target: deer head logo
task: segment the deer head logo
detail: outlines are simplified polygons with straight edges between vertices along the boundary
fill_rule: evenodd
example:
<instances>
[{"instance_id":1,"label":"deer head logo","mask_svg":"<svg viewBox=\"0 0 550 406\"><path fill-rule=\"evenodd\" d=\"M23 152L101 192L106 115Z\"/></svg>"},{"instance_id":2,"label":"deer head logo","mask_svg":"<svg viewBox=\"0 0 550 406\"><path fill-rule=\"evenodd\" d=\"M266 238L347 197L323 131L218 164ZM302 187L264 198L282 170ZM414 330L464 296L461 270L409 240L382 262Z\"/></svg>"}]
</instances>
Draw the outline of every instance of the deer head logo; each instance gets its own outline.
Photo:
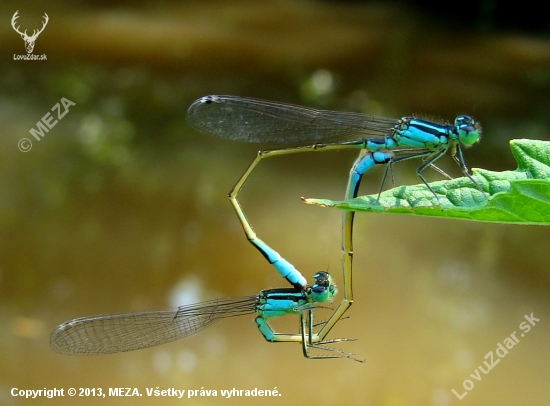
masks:
<instances>
[{"instance_id":1,"label":"deer head logo","mask_svg":"<svg viewBox=\"0 0 550 406\"><path fill-rule=\"evenodd\" d=\"M21 35L22 39L25 41L25 45L27 53L29 54L33 51L36 39L46 26L49 20L48 14L44 13L44 18L45 20L41 29L39 30L34 30L32 36L28 36L26 32L22 33L16 25L16 20L19 16L17 10L12 18L11 24L14 30Z\"/></svg>"}]
</instances>

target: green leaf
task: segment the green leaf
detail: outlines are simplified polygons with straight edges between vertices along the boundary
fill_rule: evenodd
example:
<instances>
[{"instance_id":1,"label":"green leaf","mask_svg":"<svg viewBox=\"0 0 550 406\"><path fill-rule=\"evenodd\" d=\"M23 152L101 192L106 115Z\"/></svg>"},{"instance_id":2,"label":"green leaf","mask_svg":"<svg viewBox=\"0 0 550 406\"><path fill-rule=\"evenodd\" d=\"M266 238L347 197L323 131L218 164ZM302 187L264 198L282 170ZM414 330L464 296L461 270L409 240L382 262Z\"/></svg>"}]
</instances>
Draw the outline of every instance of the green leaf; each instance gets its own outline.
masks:
<instances>
[{"instance_id":1,"label":"green leaf","mask_svg":"<svg viewBox=\"0 0 550 406\"><path fill-rule=\"evenodd\" d=\"M411 186L401 186L382 192L378 201L378 195L363 196L347 201L335 201L323 199L303 199L305 203L346 210L406 214L505 223L550 225L550 142L523 139L510 141L512 153L518 163L518 168L514 171L494 172L481 169L473 169L473 177L483 190L482 192L466 177L430 183L437 197L423 184Z\"/></svg>"}]
</instances>

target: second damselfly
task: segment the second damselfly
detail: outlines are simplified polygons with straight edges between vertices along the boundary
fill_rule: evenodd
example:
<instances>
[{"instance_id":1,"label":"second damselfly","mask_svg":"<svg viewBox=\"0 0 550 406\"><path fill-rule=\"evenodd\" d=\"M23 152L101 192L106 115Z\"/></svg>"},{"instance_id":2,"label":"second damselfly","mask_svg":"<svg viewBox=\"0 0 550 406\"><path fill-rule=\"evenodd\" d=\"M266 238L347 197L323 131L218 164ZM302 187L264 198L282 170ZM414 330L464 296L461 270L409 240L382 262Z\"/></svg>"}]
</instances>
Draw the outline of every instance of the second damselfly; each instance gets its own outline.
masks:
<instances>
[{"instance_id":1,"label":"second damselfly","mask_svg":"<svg viewBox=\"0 0 550 406\"><path fill-rule=\"evenodd\" d=\"M475 187L482 190L469 173L463 157L462 148L470 146L478 142L481 136L481 126L469 115L460 115L456 117L453 124L445 123L437 123L410 116L397 119L359 113L322 110L271 101L235 96L211 95L197 99L189 108L187 114L188 122L197 130L224 138L247 142L284 145L284 149L262 151L261 156L286 154L311 150L347 149L354 148L372 152L363 158L368 161L367 169L376 164L387 164L380 191L392 165L398 162L420 157L422 161L416 172L424 184L435 194L421 172L430 166L450 179L444 171L435 166L435 162L449 150L465 176L469 178ZM359 179L363 174L362 163L356 163Z\"/></svg>"}]
</instances>

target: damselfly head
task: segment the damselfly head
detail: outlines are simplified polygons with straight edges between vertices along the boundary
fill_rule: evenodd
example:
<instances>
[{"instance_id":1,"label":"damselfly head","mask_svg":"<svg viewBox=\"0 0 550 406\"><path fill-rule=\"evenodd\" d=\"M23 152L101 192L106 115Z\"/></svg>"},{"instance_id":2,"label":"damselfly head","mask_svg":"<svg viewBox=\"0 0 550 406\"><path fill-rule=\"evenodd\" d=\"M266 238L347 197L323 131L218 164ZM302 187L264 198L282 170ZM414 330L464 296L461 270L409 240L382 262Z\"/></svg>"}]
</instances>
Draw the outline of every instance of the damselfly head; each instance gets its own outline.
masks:
<instances>
[{"instance_id":1,"label":"damselfly head","mask_svg":"<svg viewBox=\"0 0 550 406\"><path fill-rule=\"evenodd\" d=\"M460 143L466 146L470 146L474 144L480 140L481 136L481 125L477 122L470 116L464 115L459 115L455 120L454 124L456 128L457 132L458 139Z\"/></svg>"},{"instance_id":2,"label":"damselfly head","mask_svg":"<svg viewBox=\"0 0 550 406\"><path fill-rule=\"evenodd\" d=\"M315 302L321 303L332 299L337 293L337 289L329 273L322 271L314 274L314 283L311 287L310 296Z\"/></svg>"}]
</instances>

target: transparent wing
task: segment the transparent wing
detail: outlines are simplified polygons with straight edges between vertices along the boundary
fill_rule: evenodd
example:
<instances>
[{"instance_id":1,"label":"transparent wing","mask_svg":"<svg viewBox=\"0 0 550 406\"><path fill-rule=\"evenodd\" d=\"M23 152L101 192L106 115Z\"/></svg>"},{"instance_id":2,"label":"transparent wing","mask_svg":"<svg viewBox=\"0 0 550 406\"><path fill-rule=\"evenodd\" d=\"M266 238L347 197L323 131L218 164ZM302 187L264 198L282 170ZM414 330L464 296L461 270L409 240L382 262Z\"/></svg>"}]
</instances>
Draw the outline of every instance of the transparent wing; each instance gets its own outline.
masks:
<instances>
[{"instance_id":1,"label":"transparent wing","mask_svg":"<svg viewBox=\"0 0 550 406\"><path fill-rule=\"evenodd\" d=\"M191 105L187 113L187 120L197 130L229 139L255 143L277 143L291 146L336 142L353 138L376 137L388 136L399 120L358 113L320 110L294 105L256 99L233 96L224 96L212 95L200 98Z\"/></svg>"},{"instance_id":2,"label":"transparent wing","mask_svg":"<svg viewBox=\"0 0 550 406\"><path fill-rule=\"evenodd\" d=\"M151 311L100 315L75 319L59 325L52 333L50 339L50 345L53 350L60 353L72 355L84 355L105 354L129 351L156 346L186 337L199 331L224 318L254 313L257 295L247 297L220 299L190 305L182 306L175 310L163 311Z\"/></svg>"}]
</instances>

